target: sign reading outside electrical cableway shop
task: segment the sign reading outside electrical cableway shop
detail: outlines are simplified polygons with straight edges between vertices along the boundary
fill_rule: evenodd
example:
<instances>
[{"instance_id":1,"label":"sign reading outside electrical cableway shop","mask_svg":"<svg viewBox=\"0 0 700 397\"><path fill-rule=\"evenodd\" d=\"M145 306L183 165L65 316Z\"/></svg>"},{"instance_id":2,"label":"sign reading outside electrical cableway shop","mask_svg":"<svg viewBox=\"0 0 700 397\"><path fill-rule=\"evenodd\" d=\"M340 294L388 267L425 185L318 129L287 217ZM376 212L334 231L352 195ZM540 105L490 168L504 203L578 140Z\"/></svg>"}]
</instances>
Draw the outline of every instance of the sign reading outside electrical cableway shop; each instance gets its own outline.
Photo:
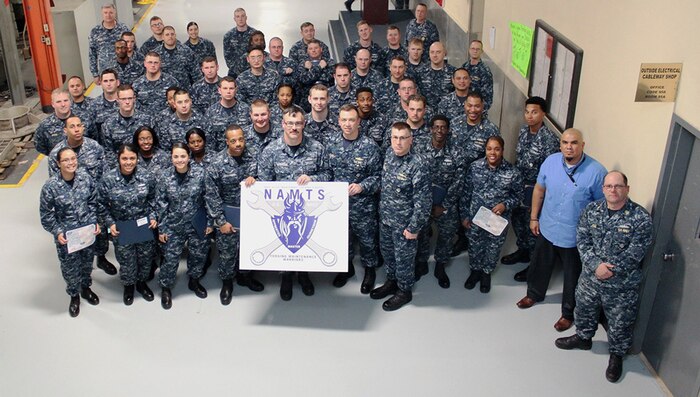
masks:
<instances>
[{"instance_id":1,"label":"sign reading outside electrical cableway shop","mask_svg":"<svg viewBox=\"0 0 700 397\"><path fill-rule=\"evenodd\" d=\"M302 186L292 182L258 182L250 187L241 186L241 230L240 269L247 270L345 272L348 268L348 184L340 182L312 182Z\"/></svg>"}]
</instances>

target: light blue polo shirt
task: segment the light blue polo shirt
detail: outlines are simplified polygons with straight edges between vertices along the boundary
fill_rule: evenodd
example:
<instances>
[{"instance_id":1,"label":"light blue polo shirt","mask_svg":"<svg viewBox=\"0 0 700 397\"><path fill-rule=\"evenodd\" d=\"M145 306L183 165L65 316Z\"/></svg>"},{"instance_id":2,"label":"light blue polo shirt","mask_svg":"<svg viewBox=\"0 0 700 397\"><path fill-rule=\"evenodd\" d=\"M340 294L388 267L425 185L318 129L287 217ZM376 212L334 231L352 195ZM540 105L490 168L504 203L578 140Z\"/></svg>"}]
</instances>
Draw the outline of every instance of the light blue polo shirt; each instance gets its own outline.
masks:
<instances>
[{"instance_id":1,"label":"light blue polo shirt","mask_svg":"<svg viewBox=\"0 0 700 397\"><path fill-rule=\"evenodd\" d=\"M580 162L572 168L568 168L564 161L563 154L559 152L548 156L542 164L537 179L537 183L546 189L544 201L539 220L540 230L543 236L555 246L563 248L571 248L576 247L576 227L581 213L588 203L604 198L602 187L607 170L604 166L590 156L584 154Z\"/></svg>"}]
</instances>

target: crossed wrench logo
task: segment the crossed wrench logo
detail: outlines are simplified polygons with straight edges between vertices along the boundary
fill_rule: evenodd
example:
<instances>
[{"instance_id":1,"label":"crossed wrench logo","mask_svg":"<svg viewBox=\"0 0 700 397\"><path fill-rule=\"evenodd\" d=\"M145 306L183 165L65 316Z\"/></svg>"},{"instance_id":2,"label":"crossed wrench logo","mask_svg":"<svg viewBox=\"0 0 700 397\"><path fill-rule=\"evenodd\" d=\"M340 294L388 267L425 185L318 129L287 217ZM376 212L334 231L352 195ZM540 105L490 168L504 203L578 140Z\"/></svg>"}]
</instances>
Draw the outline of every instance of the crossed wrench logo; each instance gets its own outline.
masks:
<instances>
[{"instance_id":1,"label":"crossed wrench logo","mask_svg":"<svg viewBox=\"0 0 700 397\"><path fill-rule=\"evenodd\" d=\"M335 252L324 247L314 241L310 237L306 244L318 257L325 266L332 266L336 263L338 259ZM252 251L250 260L253 264L258 266L263 264L271 254L273 252L283 244L277 237L271 242L263 247ZM247 202L251 209L264 211L270 218L282 215L276 210L257 192L250 192L257 198L253 201ZM341 207L342 203L336 203L331 196L321 203L321 205L313 210L308 216L319 216L328 211L334 211Z\"/></svg>"}]
</instances>

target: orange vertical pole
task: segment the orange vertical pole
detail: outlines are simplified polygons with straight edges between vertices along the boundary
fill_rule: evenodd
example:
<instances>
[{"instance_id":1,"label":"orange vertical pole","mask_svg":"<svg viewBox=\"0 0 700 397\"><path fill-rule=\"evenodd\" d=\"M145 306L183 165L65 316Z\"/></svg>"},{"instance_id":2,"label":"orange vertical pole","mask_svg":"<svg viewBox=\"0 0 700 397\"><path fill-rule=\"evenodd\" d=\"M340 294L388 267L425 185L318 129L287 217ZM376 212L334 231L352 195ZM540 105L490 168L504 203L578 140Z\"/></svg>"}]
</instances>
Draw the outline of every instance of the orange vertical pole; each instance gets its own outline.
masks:
<instances>
[{"instance_id":1,"label":"orange vertical pole","mask_svg":"<svg viewBox=\"0 0 700 397\"><path fill-rule=\"evenodd\" d=\"M52 4L52 0L24 0L23 4L33 63L35 71L38 91L42 108L46 112L52 111L51 104L51 92L55 89L61 87L63 83L63 78L61 74L57 48L55 42L54 26L50 8Z\"/></svg>"}]
</instances>

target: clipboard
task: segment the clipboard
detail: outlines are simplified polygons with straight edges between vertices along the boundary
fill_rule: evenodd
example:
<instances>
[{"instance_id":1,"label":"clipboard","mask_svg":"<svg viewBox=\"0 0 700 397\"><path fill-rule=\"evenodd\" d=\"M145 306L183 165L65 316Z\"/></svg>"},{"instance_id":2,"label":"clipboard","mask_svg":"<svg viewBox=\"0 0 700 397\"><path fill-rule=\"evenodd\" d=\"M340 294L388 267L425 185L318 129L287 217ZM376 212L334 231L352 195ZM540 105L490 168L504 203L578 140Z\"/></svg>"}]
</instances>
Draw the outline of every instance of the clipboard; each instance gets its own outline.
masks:
<instances>
[{"instance_id":1,"label":"clipboard","mask_svg":"<svg viewBox=\"0 0 700 397\"><path fill-rule=\"evenodd\" d=\"M143 217L135 220L117 221L115 222L119 235L114 238L114 243L118 245L127 245L140 243L154 240L153 230L149 228L149 222L147 217Z\"/></svg>"},{"instance_id":2,"label":"clipboard","mask_svg":"<svg viewBox=\"0 0 700 397\"><path fill-rule=\"evenodd\" d=\"M240 207L236 207L232 206L224 205L224 214L227 222L231 223L235 230L240 230Z\"/></svg>"}]
</instances>

